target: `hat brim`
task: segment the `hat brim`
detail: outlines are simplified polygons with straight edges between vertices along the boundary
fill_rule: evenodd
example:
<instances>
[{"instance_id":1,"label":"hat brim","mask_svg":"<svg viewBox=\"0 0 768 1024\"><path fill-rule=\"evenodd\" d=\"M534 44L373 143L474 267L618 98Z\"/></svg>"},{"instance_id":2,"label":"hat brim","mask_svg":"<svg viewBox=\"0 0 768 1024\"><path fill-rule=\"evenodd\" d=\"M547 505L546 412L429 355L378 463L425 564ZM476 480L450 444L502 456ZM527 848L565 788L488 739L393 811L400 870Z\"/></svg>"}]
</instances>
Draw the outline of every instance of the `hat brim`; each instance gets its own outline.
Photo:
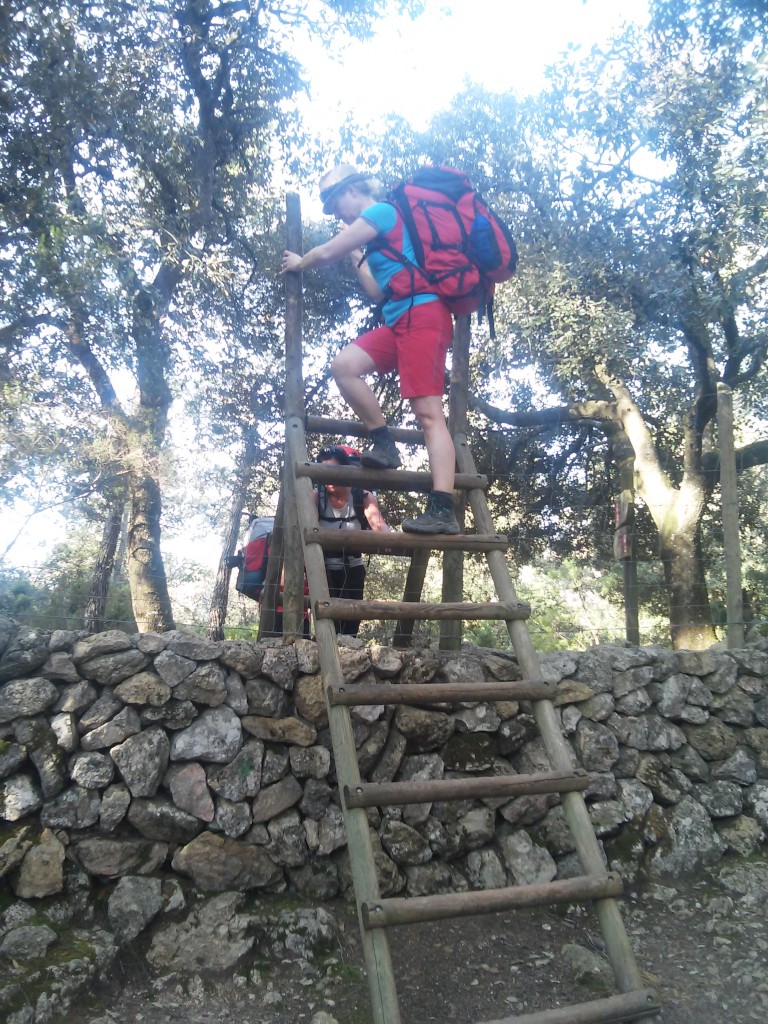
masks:
<instances>
[{"instance_id":1,"label":"hat brim","mask_svg":"<svg viewBox=\"0 0 768 1024\"><path fill-rule=\"evenodd\" d=\"M369 179L366 175L358 173L354 173L343 178L338 182L321 192L320 197L323 204L323 213L327 215L334 215L334 205L339 196L351 185L365 182Z\"/></svg>"}]
</instances>

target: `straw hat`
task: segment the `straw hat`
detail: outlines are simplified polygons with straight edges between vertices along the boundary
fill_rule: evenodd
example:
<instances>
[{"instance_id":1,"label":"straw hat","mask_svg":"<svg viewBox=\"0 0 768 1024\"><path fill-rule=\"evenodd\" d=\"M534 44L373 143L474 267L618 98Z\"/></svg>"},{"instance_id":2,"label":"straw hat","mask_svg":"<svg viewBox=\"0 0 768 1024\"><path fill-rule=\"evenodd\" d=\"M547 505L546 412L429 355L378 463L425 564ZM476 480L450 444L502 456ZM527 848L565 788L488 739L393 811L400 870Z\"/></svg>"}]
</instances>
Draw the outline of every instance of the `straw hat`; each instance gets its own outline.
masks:
<instances>
[{"instance_id":1,"label":"straw hat","mask_svg":"<svg viewBox=\"0 0 768 1024\"><path fill-rule=\"evenodd\" d=\"M349 164L343 163L334 167L323 175L320 181L320 197L323 204L323 213L328 214L333 214L335 201L350 185L365 183L369 181L370 176L358 172L355 167Z\"/></svg>"}]
</instances>

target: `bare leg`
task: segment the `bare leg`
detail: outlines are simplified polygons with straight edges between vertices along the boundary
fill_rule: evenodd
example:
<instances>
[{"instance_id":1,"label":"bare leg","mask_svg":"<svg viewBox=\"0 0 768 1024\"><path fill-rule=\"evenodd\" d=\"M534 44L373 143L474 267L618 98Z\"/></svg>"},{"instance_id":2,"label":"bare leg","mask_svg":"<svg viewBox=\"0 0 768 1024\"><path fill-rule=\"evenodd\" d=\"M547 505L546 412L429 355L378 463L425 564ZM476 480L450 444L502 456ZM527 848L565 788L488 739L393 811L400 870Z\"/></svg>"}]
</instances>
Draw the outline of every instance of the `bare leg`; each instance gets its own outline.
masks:
<instances>
[{"instance_id":1,"label":"bare leg","mask_svg":"<svg viewBox=\"0 0 768 1024\"><path fill-rule=\"evenodd\" d=\"M376 371L376 366L371 356L356 344L350 343L335 356L331 365L331 371L341 394L364 425L369 431L387 425L375 395L363 377L368 374Z\"/></svg>"},{"instance_id":2,"label":"bare leg","mask_svg":"<svg viewBox=\"0 0 768 1024\"><path fill-rule=\"evenodd\" d=\"M418 420L424 434L433 482L433 490L451 493L454 487L455 465L455 448L444 416L441 396L424 396L410 399L411 408Z\"/></svg>"}]
</instances>

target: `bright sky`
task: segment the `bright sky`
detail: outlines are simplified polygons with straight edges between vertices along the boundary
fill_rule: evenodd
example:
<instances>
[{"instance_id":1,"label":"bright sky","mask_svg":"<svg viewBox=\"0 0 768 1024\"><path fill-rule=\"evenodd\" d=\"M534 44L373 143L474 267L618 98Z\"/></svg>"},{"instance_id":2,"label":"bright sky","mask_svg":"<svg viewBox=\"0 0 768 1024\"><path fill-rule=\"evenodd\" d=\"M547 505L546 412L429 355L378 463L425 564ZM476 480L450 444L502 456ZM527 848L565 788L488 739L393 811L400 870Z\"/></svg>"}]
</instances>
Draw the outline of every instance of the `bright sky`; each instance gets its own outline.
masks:
<instances>
[{"instance_id":1,"label":"bright sky","mask_svg":"<svg viewBox=\"0 0 768 1024\"><path fill-rule=\"evenodd\" d=\"M404 16L386 18L373 39L329 54L318 40L298 49L297 55L309 72L312 96L307 112L326 123L338 123L351 111L362 120L377 117L396 110L421 129L433 113L447 106L468 78L494 91L513 90L520 94L539 92L545 83L545 69L570 47L589 48L606 40L628 22L646 23L648 15L648 0L434 0L427 0L427 11L415 22Z\"/></svg>"},{"instance_id":2,"label":"bright sky","mask_svg":"<svg viewBox=\"0 0 768 1024\"><path fill-rule=\"evenodd\" d=\"M648 0L428 0L426 13L414 22L404 17L388 16L372 40L328 52L320 41L298 43L294 54L305 65L312 95L305 105L306 118L321 130L328 125L340 124L350 112L362 123L396 110L421 129L433 114L446 107L468 79L495 91L513 90L519 94L536 93L545 85L545 71L569 46L587 49L617 33L625 22L646 23ZM25 525L30 509L19 507L3 519L3 548L20 528L24 533L9 555L8 564L31 566L42 562L51 546L66 536L66 521L58 513L36 516ZM207 536L176 543L166 540L163 547L185 560L194 549L195 559L215 569L220 553L220 540ZM312 201L306 211L312 216Z\"/></svg>"}]
</instances>

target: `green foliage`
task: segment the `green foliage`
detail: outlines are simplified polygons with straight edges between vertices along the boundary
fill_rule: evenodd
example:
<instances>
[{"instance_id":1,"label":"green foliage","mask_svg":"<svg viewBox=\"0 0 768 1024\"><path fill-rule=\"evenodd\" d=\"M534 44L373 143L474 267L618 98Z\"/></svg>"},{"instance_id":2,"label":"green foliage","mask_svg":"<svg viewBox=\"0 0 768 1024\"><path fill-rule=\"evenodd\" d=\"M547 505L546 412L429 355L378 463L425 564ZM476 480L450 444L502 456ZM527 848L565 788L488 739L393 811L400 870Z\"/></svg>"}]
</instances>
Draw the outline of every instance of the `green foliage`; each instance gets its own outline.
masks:
<instances>
[{"instance_id":1,"label":"green foliage","mask_svg":"<svg viewBox=\"0 0 768 1024\"><path fill-rule=\"evenodd\" d=\"M97 557L99 541L97 532L88 523L72 528L66 541L53 547L40 568L23 570L7 568L0 570L0 614L10 615L30 626L51 629L82 629L86 602L90 594L93 569ZM127 581L119 574L109 593L105 615L105 628L115 628L134 633L136 627L133 617Z\"/></svg>"}]
</instances>

